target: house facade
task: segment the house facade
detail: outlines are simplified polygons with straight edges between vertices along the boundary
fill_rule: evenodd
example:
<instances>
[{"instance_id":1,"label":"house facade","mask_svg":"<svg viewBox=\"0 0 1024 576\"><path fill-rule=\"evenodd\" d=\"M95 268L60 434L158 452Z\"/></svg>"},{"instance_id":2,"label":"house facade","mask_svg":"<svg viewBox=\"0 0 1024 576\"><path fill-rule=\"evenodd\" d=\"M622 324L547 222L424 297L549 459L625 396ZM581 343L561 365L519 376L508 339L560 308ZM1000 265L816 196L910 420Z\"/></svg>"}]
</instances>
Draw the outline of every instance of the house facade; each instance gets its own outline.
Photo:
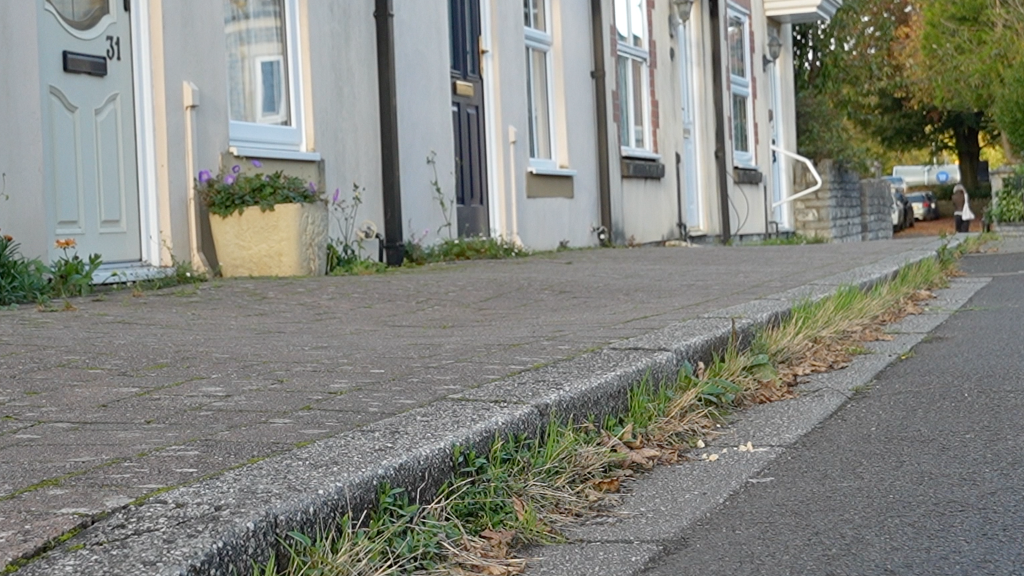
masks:
<instances>
[{"instance_id":1,"label":"house facade","mask_svg":"<svg viewBox=\"0 0 1024 576\"><path fill-rule=\"evenodd\" d=\"M832 16L837 0L221 0L13 0L0 3L0 228L21 243L23 253L46 260L56 256L55 239L75 238L82 253L98 253L122 274L143 276L174 261L217 262L204 212L191 189L197 171L242 167L299 174L327 193L363 190L358 219L376 222L391 248L411 239L427 243L449 234L503 236L535 249L615 243L651 243L687 237L728 238L792 229L791 208L776 203L793 194L792 159L782 152L796 150L791 24ZM436 202L437 193L455 201L449 214Z\"/></svg>"}]
</instances>

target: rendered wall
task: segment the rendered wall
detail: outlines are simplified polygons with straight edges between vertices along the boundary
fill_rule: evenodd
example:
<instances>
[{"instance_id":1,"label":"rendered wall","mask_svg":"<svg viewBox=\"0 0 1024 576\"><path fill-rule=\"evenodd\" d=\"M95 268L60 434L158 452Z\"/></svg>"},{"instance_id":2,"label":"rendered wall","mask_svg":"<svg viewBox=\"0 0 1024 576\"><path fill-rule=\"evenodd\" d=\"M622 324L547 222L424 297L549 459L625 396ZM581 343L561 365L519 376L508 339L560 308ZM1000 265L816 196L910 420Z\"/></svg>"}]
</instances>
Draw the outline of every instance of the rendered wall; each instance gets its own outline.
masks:
<instances>
[{"instance_id":1,"label":"rendered wall","mask_svg":"<svg viewBox=\"0 0 1024 576\"><path fill-rule=\"evenodd\" d=\"M324 190L330 195L337 187L347 199L355 182L366 188L358 218L374 220L381 229L383 225L380 175L379 117L377 103L375 30L371 5L363 3L311 2L299 1L300 36L307 149L322 154ZM189 81L200 87L201 103L196 112L195 168L219 168L230 143L223 3L190 0L187 9L178 2L163 2L159 25L162 31L162 60L154 62L156 84L162 75L164 85L157 98L157 133L160 194L166 198L164 241L179 260L188 258L187 191L195 175L187 174L182 82ZM289 173L298 174L320 169L315 162L288 161L278 164ZM339 234L337 223L332 219L331 237ZM206 252L212 256L209 235L205 235ZM203 230L208 230L205 218L199 219Z\"/></svg>"},{"instance_id":2,"label":"rendered wall","mask_svg":"<svg viewBox=\"0 0 1024 576\"><path fill-rule=\"evenodd\" d=\"M448 37L448 0L395 0L396 63L401 170L403 223L406 239L413 237L427 244L449 235L447 230L438 231L446 222L431 183L435 175L426 158L433 156L436 163L438 183L453 207L456 191L454 169L455 165L451 103L450 51ZM451 234L458 235L454 208L451 212Z\"/></svg>"},{"instance_id":3,"label":"rendered wall","mask_svg":"<svg viewBox=\"0 0 1024 576\"><path fill-rule=\"evenodd\" d=\"M595 118L589 14L589 2L585 0L561 0L552 3L552 24L555 37L553 91L557 160L563 167L577 171L576 176L557 176L573 179L573 198L527 198L526 191L529 157L526 69L522 4L500 0L486 0L490 10L489 22L492 41L492 53L484 61L485 69L489 65L494 78L494 145L492 152L495 188L491 191L492 222L497 221L494 234L510 234L514 219L519 237L526 246L535 249L554 249L563 240L576 247L596 245L597 239L590 229L600 222ZM514 130L516 142L509 142ZM512 213L514 193L515 219Z\"/></svg>"},{"instance_id":4,"label":"rendered wall","mask_svg":"<svg viewBox=\"0 0 1024 576\"><path fill-rule=\"evenodd\" d=\"M380 231L384 232L381 162L375 22L372 2L325 2L317 0L300 0L306 14L305 27L307 31L304 55L308 64L306 79L307 97L312 107L307 106L307 143L312 151L320 153L323 159L326 191L330 196L338 188L343 198L350 198L354 183L364 188L362 207L357 215L357 224L365 220L374 221ZM331 237L340 235L338 222L331 217ZM416 160L402 154L403 167ZM399 5L414 0L402 0Z\"/></svg>"},{"instance_id":5,"label":"rendered wall","mask_svg":"<svg viewBox=\"0 0 1024 576\"><path fill-rule=\"evenodd\" d=\"M597 245L597 238L592 229L600 225L600 208L597 155L597 138L594 81L591 75L593 64L589 0L556 0L552 5L552 24L555 35L553 89L557 159L560 165L577 171L573 177L547 177L562 180L572 179L573 198L527 198L523 195L518 203L520 236L527 245L540 249L555 249L563 239L574 247ZM518 55L518 66L505 69L501 81L507 84L510 93L526 94L525 44L522 26L509 25L508 39L501 47L509 51L510 61ZM526 102L522 97L506 100L506 107L513 104L520 119L520 147L524 160L516 165L525 168L528 162L528 135ZM512 21L517 24L522 22L521 2ZM517 68L522 71L517 75L508 74Z\"/></svg>"},{"instance_id":6,"label":"rendered wall","mask_svg":"<svg viewBox=\"0 0 1024 576\"><path fill-rule=\"evenodd\" d=\"M661 178L630 178L623 175L619 124L612 119L609 130L613 217L613 240L617 243L649 243L679 238L679 231L677 226L680 197L677 185L676 154L681 151L681 136L680 81L678 64L675 60L675 40L669 24L670 2L647 2L648 18L650 88L650 126L654 153L660 156L659 161L664 165L665 175ZM605 6L607 57L606 62L610 109L609 116L614 119L617 93L616 38L613 2L606 2Z\"/></svg>"},{"instance_id":7,"label":"rendered wall","mask_svg":"<svg viewBox=\"0 0 1024 576\"><path fill-rule=\"evenodd\" d=\"M47 227L40 224L47 221L44 195L41 101L36 10L21 2L0 2L0 175L0 233L12 235L20 245L23 255L45 258L50 247Z\"/></svg>"}]
</instances>

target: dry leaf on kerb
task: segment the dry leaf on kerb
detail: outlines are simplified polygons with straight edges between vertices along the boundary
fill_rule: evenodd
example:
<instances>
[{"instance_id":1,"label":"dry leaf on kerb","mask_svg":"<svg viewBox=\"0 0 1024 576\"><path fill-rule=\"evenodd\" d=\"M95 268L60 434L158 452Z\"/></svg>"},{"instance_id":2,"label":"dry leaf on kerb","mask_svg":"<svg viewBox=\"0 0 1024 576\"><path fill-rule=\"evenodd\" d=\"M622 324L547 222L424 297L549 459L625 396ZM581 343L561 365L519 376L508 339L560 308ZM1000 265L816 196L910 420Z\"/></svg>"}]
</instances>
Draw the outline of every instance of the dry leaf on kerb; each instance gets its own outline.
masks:
<instances>
[{"instance_id":1,"label":"dry leaf on kerb","mask_svg":"<svg viewBox=\"0 0 1024 576\"><path fill-rule=\"evenodd\" d=\"M653 463L642 455L640 451L631 451L628 455L627 459L628 463L638 465L646 469L649 469L653 467Z\"/></svg>"},{"instance_id":2,"label":"dry leaf on kerb","mask_svg":"<svg viewBox=\"0 0 1024 576\"><path fill-rule=\"evenodd\" d=\"M697 440L696 446L698 449L702 449L706 446L703 440Z\"/></svg>"},{"instance_id":3,"label":"dry leaf on kerb","mask_svg":"<svg viewBox=\"0 0 1024 576\"><path fill-rule=\"evenodd\" d=\"M751 442L747 443L739 446L738 449L740 452L753 452L753 447Z\"/></svg>"},{"instance_id":4,"label":"dry leaf on kerb","mask_svg":"<svg viewBox=\"0 0 1024 576\"><path fill-rule=\"evenodd\" d=\"M525 516L525 506L523 502L518 498L513 496L512 500L514 509L519 520L523 520Z\"/></svg>"},{"instance_id":5,"label":"dry leaf on kerb","mask_svg":"<svg viewBox=\"0 0 1024 576\"><path fill-rule=\"evenodd\" d=\"M610 478L606 479L596 480L591 483L599 492L610 493L618 492L622 486L619 478Z\"/></svg>"},{"instance_id":6,"label":"dry leaf on kerb","mask_svg":"<svg viewBox=\"0 0 1024 576\"><path fill-rule=\"evenodd\" d=\"M719 457L719 455L717 454L712 454L708 456L708 461L712 462L716 461Z\"/></svg>"},{"instance_id":7,"label":"dry leaf on kerb","mask_svg":"<svg viewBox=\"0 0 1024 576\"><path fill-rule=\"evenodd\" d=\"M480 533L480 537L492 541L492 543L507 545L511 543L515 537L516 532L511 530L497 531L487 529Z\"/></svg>"},{"instance_id":8,"label":"dry leaf on kerb","mask_svg":"<svg viewBox=\"0 0 1024 576\"><path fill-rule=\"evenodd\" d=\"M605 431L602 434L602 443L608 448L620 454L628 454L631 450L622 441Z\"/></svg>"}]
</instances>

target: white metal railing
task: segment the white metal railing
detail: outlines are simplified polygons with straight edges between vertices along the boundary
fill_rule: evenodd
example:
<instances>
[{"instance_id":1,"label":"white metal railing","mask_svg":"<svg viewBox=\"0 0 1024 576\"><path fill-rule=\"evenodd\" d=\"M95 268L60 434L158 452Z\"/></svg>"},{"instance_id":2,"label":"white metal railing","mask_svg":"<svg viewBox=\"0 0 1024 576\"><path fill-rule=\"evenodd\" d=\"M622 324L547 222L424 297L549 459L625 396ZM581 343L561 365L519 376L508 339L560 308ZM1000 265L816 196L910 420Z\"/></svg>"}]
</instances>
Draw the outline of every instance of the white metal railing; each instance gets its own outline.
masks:
<instances>
[{"instance_id":1,"label":"white metal railing","mask_svg":"<svg viewBox=\"0 0 1024 576\"><path fill-rule=\"evenodd\" d=\"M770 150L801 162L807 166L816 181L815 185L789 197L784 198L779 201L772 204L772 209L777 208L788 202L789 202L813 193L822 188L823 182L819 174L811 161L807 158L772 145Z\"/></svg>"}]
</instances>

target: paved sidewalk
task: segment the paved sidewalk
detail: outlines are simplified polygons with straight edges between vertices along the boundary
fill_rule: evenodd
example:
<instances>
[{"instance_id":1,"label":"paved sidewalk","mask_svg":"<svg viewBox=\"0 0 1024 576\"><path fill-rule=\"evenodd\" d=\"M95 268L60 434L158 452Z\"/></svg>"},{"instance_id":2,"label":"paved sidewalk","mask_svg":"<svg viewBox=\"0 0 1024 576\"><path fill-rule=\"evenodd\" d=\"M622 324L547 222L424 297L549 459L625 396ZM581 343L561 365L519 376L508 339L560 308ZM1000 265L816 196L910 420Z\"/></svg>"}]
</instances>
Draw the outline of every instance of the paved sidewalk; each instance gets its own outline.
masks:
<instances>
[{"instance_id":1,"label":"paved sidewalk","mask_svg":"<svg viewBox=\"0 0 1024 576\"><path fill-rule=\"evenodd\" d=\"M866 265L939 246L935 238L898 241L809 246L662 248L571 251L520 260L455 264L371 277L215 281L193 288L170 289L135 297L126 290L76 302L76 312L41 313L30 307L0 312L0 566L29 553L102 512L115 510L143 496L200 480L398 415L507 376L651 332L691 318L803 286Z\"/></svg>"}]
</instances>

